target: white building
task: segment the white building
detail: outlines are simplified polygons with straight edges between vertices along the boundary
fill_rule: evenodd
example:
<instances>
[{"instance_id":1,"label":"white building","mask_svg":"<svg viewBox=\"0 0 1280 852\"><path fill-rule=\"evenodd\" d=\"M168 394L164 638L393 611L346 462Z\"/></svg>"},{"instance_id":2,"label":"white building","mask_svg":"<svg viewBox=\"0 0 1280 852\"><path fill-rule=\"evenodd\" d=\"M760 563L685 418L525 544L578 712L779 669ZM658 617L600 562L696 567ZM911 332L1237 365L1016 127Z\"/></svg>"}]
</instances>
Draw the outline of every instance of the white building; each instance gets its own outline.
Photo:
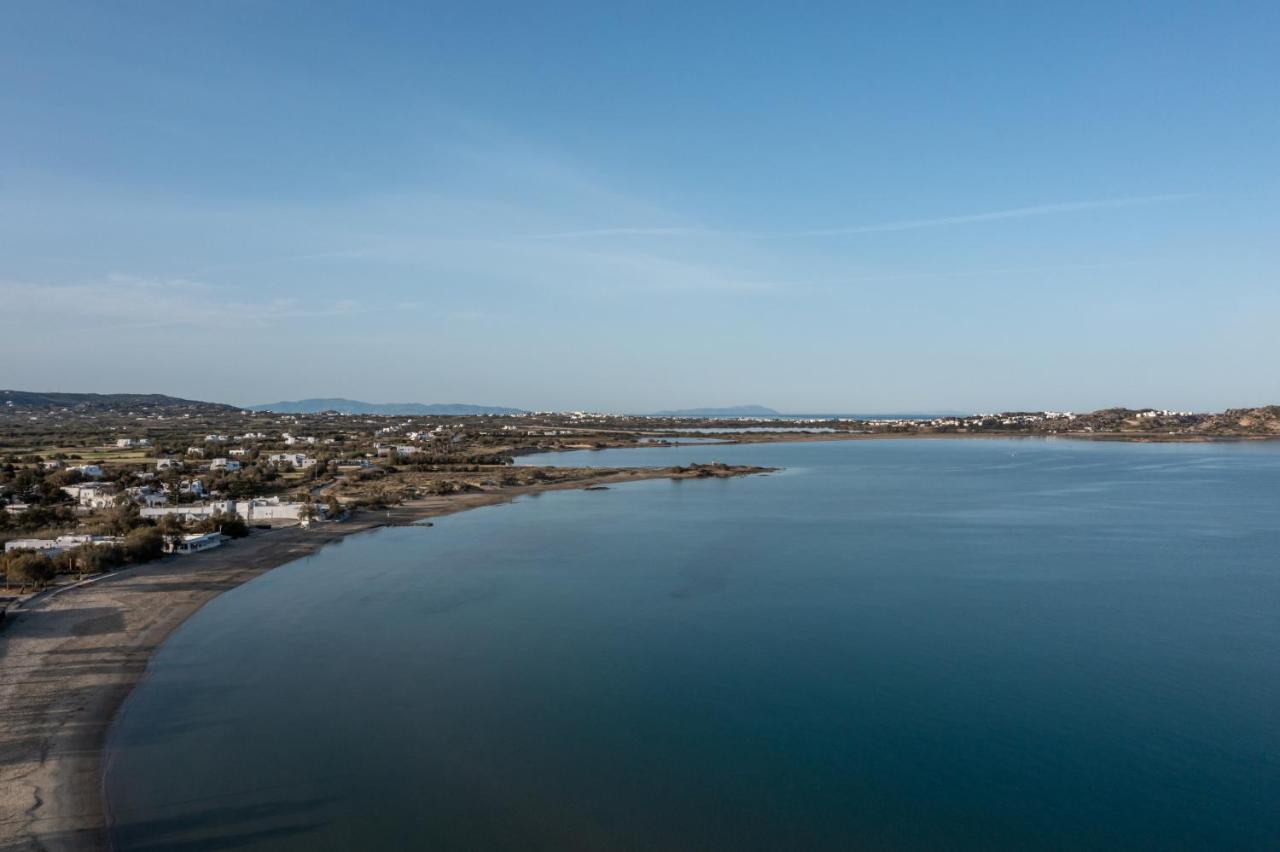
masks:
<instances>
[{"instance_id":1,"label":"white building","mask_svg":"<svg viewBox=\"0 0 1280 852\"><path fill-rule=\"evenodd\" d=\"M269 461L274 464L288 464L298 469L304 469L315 465L318 461L301 453L283 453L269 455Z\"/></svg>"},{"instance_id":2,"label":"white building","mask_svg":"<svg viewBox=\"0 0 1280 852\"><path fill-rule=\"evenodd\" d=\"M133 438L121 438L116 441L116 447L121 449L140 447L146 447L150 445L149 439L145 438L131 439Z\"/></svg>"},{"instance_id":3,"label":"white building","mask_svg":"<svg viewBox=\"0 0 1280 852\"><path fill-rule=\"evenodd\" d=\"M210 470L224 470L228 472L233 472L241 469L241 462L236 460L232 460L225 458L216 458L211 461L210 466Z\"/></svg>"},{"instance_id":4,"label":"white building","mask_svg":"<svg viewBox=\"0 0 1280 852\"><path fill-rule=\"evenodd\" d=\"M179 489L179 493L186 494L197 497L202 497L206 494L203 482L197 478L190 480L183 480L180 484Z\"/></svg>"},{"instance_id":5,"label":"white building","mask_svg":"<svg viewBox=\"0 0 1280 852\"><path fill-rule=\"evenodd\" d=\"M164 491L148 486L146 487L137 487L128 489L127 492L133 500L140 505L150 507L164 505L168 503L168 498Z\"/></svg>"},{"instance_id":6,"label":"white building","mask_svg":"<svg viewBox=\"0 0 1280 852\"><path fill-rule=\"evenodd\" d=\"M81 507L93 509L108 508L115 505L115 491L113 486L101 483L86 483L78 485L63 486L61 490L76 500Z\"/></svg>"},{"instance_id":7,"label":"white building","mask_svg":"<svg viewBox=\"0 0 1280 852\"><path fill-rule=\"evenodd\" d=\"M210 533L184 535L177 543L167 542L165 546L166 552L175 553L184 555L198 552L218 547L223 543L223 536L215 531Z\"/></svg>"},{"instance_id":8,"label":"white building","mask_svg":"<svg viewBox=\"0 0 1280 852\"><path fill-rule=\"evenodd\" d=\"M17 539L5 543L4 551L7 553L15 551L35 551L44 552L51 556L63 552L64 548L59 547L55 539Z\"/></svg>"},{"instance_id":9,"label":"white building","mask_svg":"<svg viewBox=\"0 0 1280 852\"><path fill-rule=\"evenodd\" d=\"M247 522L254 522L276 520L303 520L304 506L313 505L316 517L321 517L325 514L322 505L299 502L283 502L277 497L240 501L236 502L236 513Z\"/></svg>"},{"instance_id":10,"label":"white building","mask_svg":"<svg viewBox=\"0 0 1280 852\"><path fill-rule=\"evenodd\" d=\"M156 470L180 470L185 466L181 460L173 458L162 458L157 460L156 465Z\"/></svg>"},{"instance_id":11,"label":"white building","mask_svg":"<svg viewBox=\"0 0 1280 852\"><path fill-rule=\"evenodd\" d=\"M174 506L144 507L140 509L140 516L146 518L160 518L171 515L175 515L185 520L202 520L218 514L236 514L236 501L214 501L206 503Z\"/></svg>"},{"instance_id":12,"label":"white building","mask_svg":"<svg viewBox=\"0 0 1280 852\"><path fill-rule=\"evenodd\" d=\"M276 497L240 501L228 500L188 505L140 508L140 516L147 518L159 518L169 515L176 515L186 520L203 520L218 514L237 516L249 523L276 521L300 521L304 519L304 506L313 505L315 517L325 517L324 505L301 502L285 502Z\"/></svg>"},{"instance_id":13,"label":"white building","mask_svg":"<svg viewBox=\"0 0 1280 852\"><path fill-rule=\"evenodd\" d=\"M95 464L85 464L71 467L68 470L79 472L82 476L92 478L100 478L105 474L100 466Z\"/></svg>"},{"instance_id":14,"label":"white building","mask_svg":"<svg viewBox=\"0 0 1280 852\"><path fill-rule=\"evenodd\" d=\"M106 545L119 543L121 539L116 537L108 536L82 535L63 535L53 539L19 539L5 543L5 552L20 550L40 551L52 556L81 545Z\"/></svg>"}]
</instances>

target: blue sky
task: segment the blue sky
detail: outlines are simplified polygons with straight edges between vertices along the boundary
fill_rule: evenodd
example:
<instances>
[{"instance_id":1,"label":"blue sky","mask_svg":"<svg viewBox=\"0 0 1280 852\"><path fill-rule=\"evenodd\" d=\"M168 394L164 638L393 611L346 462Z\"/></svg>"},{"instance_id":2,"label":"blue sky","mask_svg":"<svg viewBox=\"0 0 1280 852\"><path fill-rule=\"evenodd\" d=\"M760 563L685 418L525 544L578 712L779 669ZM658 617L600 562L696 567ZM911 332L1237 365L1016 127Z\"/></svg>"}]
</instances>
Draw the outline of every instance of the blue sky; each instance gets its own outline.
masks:
<instances>
[{"instance_id":1,"label":"blue sky","mask_svg":"<svg viewBox=\"0 0 1280 852\"><path fill-rule=\"evenodd\" d=\"M245 404L307 395L616 410L753 403L794 411L1088 409L1116 404L1204 409L1280 402L1275 336L1280 317L1280 3L851 4L627 4L57 3L7 3L0 44L0 387L162 392Z\"/></svg>"}]
</instances>

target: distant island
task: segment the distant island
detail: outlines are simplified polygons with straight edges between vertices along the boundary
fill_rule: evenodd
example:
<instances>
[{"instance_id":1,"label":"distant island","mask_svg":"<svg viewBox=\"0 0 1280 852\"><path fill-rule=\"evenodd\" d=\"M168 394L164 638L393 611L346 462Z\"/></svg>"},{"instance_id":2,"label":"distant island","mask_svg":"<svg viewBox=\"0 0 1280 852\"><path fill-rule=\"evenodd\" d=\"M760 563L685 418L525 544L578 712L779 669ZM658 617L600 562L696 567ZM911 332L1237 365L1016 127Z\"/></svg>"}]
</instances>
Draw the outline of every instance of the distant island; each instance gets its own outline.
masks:
<instances>
[{"instance_id":1,"label":"distant island","mask_svg":"<svg viewBox=\"0 0 1280 852\"><path fill-rule=\"evenodd\" d=\"M509 407L453 403L424 404L420 403L372 403L342 398L310 398L296 401L285 401L248 406L248 410L293 414L310 414L332 411L349 414L390 415L397 416L465 416L489 414L508 415L526 413L521 409Z\"/></svg>"},{"instance_id":2,"label":"distant island","mask_svg":"<svg viewBox=\"0 0 1280 852\"><path fill-rule=\"evenodd\" d=\"M713 408L699 408L657 411L654 416L687 417L761 417L780 416L780 412L764 406L756 405L740 405L736 406Z\"/></svg>"}]
</instances>

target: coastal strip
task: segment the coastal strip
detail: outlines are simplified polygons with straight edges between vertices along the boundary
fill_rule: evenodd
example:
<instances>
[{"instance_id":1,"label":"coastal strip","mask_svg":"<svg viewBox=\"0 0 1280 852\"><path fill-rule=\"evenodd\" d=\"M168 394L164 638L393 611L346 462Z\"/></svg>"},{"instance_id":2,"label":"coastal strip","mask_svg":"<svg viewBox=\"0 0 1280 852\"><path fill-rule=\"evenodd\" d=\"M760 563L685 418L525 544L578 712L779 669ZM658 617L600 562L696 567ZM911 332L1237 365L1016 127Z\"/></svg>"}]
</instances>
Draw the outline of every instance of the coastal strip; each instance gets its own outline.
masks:
<instances>
[{"instance_id":1,"label":"coastal strip","mask_svg":"<svg viewBox=\"0 0 1280 852\"><path fill-rule=\"evenodd\" d=\"M61 593L31 601L0 630L0 850L95 850L109 847L108 821L101 790L104 747L111 723L128 694L143 677L151 656L179 625L210 600L270 569L309 555L351 534L510 501L520 496L554 490L594 488L649 479L684 479L735 476L769 472L768 468L749 467L689 468L607 470L585 478L486 491L428 497L386 509L363 511L346 522L264 531L210 552L141 565Z\"/></svg>"}]
</instances>

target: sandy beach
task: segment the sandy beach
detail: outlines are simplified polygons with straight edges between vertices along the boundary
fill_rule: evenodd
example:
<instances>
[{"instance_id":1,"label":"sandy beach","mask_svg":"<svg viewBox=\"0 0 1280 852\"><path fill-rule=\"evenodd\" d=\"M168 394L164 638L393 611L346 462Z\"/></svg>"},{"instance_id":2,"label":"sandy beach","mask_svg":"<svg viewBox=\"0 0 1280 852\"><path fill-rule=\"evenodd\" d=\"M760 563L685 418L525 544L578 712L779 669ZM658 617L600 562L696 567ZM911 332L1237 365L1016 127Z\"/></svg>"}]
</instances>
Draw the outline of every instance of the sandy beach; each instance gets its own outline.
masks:
<instances>
[{"instance_id":1,"label":"sandy beach","mask_svg":"<svg viewBox=\"0 0 1280 852\"><path fill-rule=\"evenodd\" d=\"M103 747L114 716L134 685L144 676L151 655L184 620L210 600L268 570L308 555L351 534L512 500L524 494L658 478L690 478L697 474L647 470L605 473L590 478L487 492L426 498L383 511L366 511L345 522L263 531L210 552L188 557L172 557L106 576L94 582L31 600L0 629L0 850L83 850L108 848L108 835L101 790Z\"/></svg>"}]
</instances>

